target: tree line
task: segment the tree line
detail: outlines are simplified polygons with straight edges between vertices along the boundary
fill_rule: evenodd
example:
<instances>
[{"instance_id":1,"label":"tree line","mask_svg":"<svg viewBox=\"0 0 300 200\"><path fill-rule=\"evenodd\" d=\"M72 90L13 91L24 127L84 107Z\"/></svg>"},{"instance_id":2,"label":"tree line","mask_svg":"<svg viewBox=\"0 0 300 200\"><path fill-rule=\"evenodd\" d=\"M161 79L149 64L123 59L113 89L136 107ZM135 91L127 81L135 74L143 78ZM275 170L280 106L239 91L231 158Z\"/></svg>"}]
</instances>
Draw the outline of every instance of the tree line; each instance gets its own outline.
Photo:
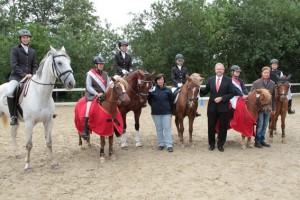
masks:
<instances>
[{"instance_id":1,"label":"tree line","mask_svg":"<svg viewBox=\"0 0 300 200\"><path fill-rule=\"evenodd\" d=\"M32 32L32 38L31 47L36 50L39 62L50 49L50 45L56 48L65 47L72 61L72 66L77 83L77 87L85 87L85 74L92 66L92 57L101 54L106 60L105 70L111 75L115 74L111 64L114 53L118 50L117 43L119 39L127 39L130 45L130 53L134 60L133 67L141 67L151 72L155 70L165 74L169 77L171 68L175 63L175 55L179 53L183 54L185 58L185 64L188 68L189 73L196 72L207 78L214 74L214 65L218 62L224 63L227 74L232 65L239 65L242 69L245 82L250 83L260 77L262 67L268 65L272 58L277 58L280 62L280 69L286 74L293 74L292 82L300 82L299 70L300 56L299 44L300 40L300 2L296 0L217 0L209 4L204 0L163 0L152 4L149 11L145 10L141 13L135 13L132 21L120 31L115 29L107 22L101 26L101 19L94 14L96 9L90 0L54 0L50 1L30 0L0 0L0 75L0 84L7 82L7 75L10 71L9 55L11 47L19 43L18 30L26 28ZM101 9L105 9L104 3Z\"/></svg>"}]
</instances>

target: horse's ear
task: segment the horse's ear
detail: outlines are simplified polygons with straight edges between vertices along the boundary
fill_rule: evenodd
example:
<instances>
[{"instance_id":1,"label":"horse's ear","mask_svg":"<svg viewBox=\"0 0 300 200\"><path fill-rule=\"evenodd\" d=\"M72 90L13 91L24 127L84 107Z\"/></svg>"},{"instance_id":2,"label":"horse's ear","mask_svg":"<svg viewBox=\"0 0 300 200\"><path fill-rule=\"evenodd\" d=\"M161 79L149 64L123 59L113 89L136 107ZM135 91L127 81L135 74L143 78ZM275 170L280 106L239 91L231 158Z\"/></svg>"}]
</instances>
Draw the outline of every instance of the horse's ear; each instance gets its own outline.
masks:
<instances>
[{"instance_id":1,"label":"horse's ear","mask_svg":"<svg viewBox=\"0 0 300 200\"><path fill-rule=\"evenodd\" d=\"M152 77L150 78L154 78L156 75L156 71L153 71L150 76Z\"/></svg>"},{"instance_id":2,"label":"horse's ear","mask_svg":"<svg viewBox=\"0 0 300 200\"><path fill-rule=\"evenodd\" d=\"M191 77L190 79L189 75L186 74L185 76L188 81L191 81Z\"/></svg>"},{"instance_id":3,"label":"horse's ear","mask_svg":"<svg viewBox=\"0 0 300 200\"><path fill-rule=\"evenodd\" d=\"M287 78L285 78L289 81L291 79L292 75L293 74L289 74Z\"/></svg>"},{"instance_id":4,"label":"horse's ear","mask_svg":"<svg viewBox=\"0 0 300 200\"><path fill-rule=\"evenodd\" d=\"M53 52L57 51L50 45L50 48L52 52Z\"/></svg>"},{"instance_id":5,"label":"horse's ear","mask_svg":"<svg viewBox=\"0 0 300 200\"><path fill-rule=\"evenodd\" d=\"M61 50L65 52L65 49L63 45L61 49Z\"/></svg>"},{"instance_id":6,"label":"horse's ear","mask_svg":"<svg viewBox=\"0 0 300 200\"><path fill-rule=\"evenodd\" d=\"M111 80L114 82L117 80L113 77L111 77Z\"/></svg>"}]
</instances>

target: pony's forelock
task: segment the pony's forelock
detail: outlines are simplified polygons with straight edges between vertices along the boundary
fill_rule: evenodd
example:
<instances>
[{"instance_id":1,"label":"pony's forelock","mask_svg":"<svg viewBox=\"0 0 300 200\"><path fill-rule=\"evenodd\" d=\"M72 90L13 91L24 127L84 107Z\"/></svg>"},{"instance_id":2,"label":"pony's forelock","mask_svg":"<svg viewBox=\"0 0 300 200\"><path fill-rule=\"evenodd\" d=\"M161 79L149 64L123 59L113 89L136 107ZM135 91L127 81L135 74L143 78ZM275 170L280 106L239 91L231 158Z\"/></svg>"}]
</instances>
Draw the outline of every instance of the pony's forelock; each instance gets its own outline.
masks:
<instances>
[{"instance_id":1,"label":"pony's forelock","mask_svg":"<svg viewBox=\"0 0 300 200\"><path fill-rule=\"evenodd\" d=\"M192 73L194 74L191 74L190 78L191 78L194 84L198 86L196 87L200 87L204 79L205 78L201 77L201 75L197 73Z\"/></svg>"}]
</instances>

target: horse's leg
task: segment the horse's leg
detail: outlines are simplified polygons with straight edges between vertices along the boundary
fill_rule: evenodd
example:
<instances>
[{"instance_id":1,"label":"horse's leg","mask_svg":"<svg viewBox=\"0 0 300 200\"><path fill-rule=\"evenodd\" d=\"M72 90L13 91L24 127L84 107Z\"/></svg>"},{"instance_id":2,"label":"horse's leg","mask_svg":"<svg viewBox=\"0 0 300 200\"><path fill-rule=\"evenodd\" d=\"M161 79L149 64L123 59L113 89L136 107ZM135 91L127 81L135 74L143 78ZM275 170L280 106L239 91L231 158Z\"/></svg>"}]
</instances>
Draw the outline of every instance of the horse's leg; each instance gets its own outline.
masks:
<instances>
[{"instance_id":1,"label":"horse's leg","mask_svg":"<svg viewBox=\"0 0 300 200\"><path fill-rule=\"evenodd\" d=\"M82 147L82 139L80 133L78 131L79 141L79 145L81 149Z\"/></svg>"},{"instance_id":2,"label":"horse's leg","mask_svg":"<svg viewBox=\"0 0 300 200\"><path fill-rule=\"evenodd\" d=\"M19 125L13 125L15 126L11 126L11 130L9 131L11 131L11 135L13 146L13 150L16 158L20 157L19 156L19 151L17 142L16 138L17 134L17 132Z\"/></svg>"},{"instance_id":3,"label":"horse's leg","mask_svg":"<svg viewBox=\"0 0 300 200\"><path fill-rule=\"evenodd\" d=\"M269 122L269 142L272 143L273 141L273 134L275 123L275 117L276 113L273 115L271 114Z\"/></svg>"},{"instance_id":4,"label":"horse's leg","mask_svg":"<svg viewBox=\"0 0 300 200\"><path fill-rule=\"evenodd\" d=\"M100 136L100 163L105 163L105 156L104 152L105 140L105 136Z\"/></svg>"},{"instance_id":5,"label":"horse's leg","mask_svg":"<svg viewBox=\"0 0 300 200\"><path fill-rule=\"evenodd\" d=\"M134 111L135 125L136 134L135 139L136 143L136 147L141 147L143 146L140 140L140 134L139 127L140 129L139 119L141 114L141 110L143 108L138 109Z\"/></svg>"},{"instance_id":6,"label":"horse's leg","mask_svg":"<svg viewBox=\"0 0 300 200\"><path fill-rule=\"evenodd\" d=\"M182 117L180 117L179 122L179 133L180 137L179 135L180 139L180 142L183 147L183 137L184 127L183 122L184 118Z\"/></svg>"},{"instance_id":7,"label":"horse's leg","mask_svg":"<svg viewBox=\"0 0 300 200\"><path fill-rule=\"evenodd\" d=\"M282 143L285 143L286 142L285 137L285 122L286 112L284 113L282 113L281 118L281 122L282 136Z\"/></svg>"},{"instance_id":8,"label":"horse's leg","mask_svg":"<svg viewBox=\"0 0 300 200\"><path fill-rule=\"evenodd\" d=\"M109 156L111 160L116 160L116 158L113 147L113 135L111 136L109 136Z\"/></svg>"},{"instance_id":9,"label":"horse's leg","mask_svg":"<svg viewBox=\"0 0 300 200\"><path fill-rule=\"evenodd\" d=\"M124 131L122 135L121 136L121 148L123 149L127 149L128 146L126 138L126 130L127 126L126 121L126 112L124 111L120 112L122 113L122 115L124 126Z\"/></svg>"},{"instance_id":10,"label":"horse's leg","mask_svg":"<svg viewBox=\"0 0 300 200\"><path fill-rule=\"evenodd\" d=\"M191 145L193 141L192 138L193 128L193 124L195 117L196 116L189 116L189 142Z\"/></svg>"},{"instance_id":11,"label":"horse's leg","mask_svg":"<svg viewBox=\"0 0 300 200\"><path fill-rule=\"evenodd\" d=\"M27 121L26 120L25 125L26 147L27 153L25 159L25 165L24 169L25 173L30 172L31 172L32 168L30 166L30 153L33 145L32 142L32 135L34 123L29 121Z\"/></svg>"},{"instance_id":12,"label":"horse's leg","mask_svg":"<svg viewBox=\"0 0 300 200\"><path fill-rule=\"evenodd\" d=\"M246 147L249 148L254 148L253 144L251 142L251 137L247 137L247 143Z\"/></svg>"},{"instance_id":13,"label":"horse's leg","mask_svg":"<svg viewBox=\"0 0 300 200\"><path fill-rule=\"evenodd\" d=\"M56 169L58 168L58 164L55 160L53 156L52 145L52 139L51 132L53 125L53 121L52 116L48 121L43 123L44 124L45 134L46 144L48 149L49 157L50 161L51 159L51 167L52 169Z\"/></svg>"},{"instance_id":14,"label":"horse's leg","mask_svg":"<svg viewBox=\"0 0 300 200\"><path fill-rule=\"evenodd\" d=\"M242 135L241 145L241 149L246 150L246 144L245 137L246 136Z\"/></svg>"},{"instance_id":15,"label":"horse's leg","mask_svg":"<svg viewBox=\"0 0 300 200\"><path fill-rule=\"evenodd\" d=\"M179 120L178 116L175 116L175 124L177 129L178 135L178 137L180 137L179 124Z\"/></svg>"}]
</instances>

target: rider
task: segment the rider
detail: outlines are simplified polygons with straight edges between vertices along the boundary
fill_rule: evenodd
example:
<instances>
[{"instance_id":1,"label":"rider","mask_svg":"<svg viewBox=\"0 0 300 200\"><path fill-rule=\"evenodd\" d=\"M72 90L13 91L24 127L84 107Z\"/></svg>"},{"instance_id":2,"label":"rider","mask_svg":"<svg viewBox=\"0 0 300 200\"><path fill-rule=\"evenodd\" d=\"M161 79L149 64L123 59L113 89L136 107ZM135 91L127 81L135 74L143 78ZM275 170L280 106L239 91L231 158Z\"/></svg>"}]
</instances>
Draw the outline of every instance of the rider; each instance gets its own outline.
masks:
<instances>
[{"instance_id":1,"label":"rider","mask_svg":"<svg viewBox=\"0 0 300 200\"><path fill-rule=\"evenodd\" d=\"M176 88L181 87L184 85L187 80L186 79L186 75L188 75L187 67L183 66L184 62L184 58L182 54L177 54L175 57L176 66L172 67L171 72L172 88L173 93L176 89ZM201 116L201 114L199 114L196 110L196 117Z\"/></svg>"},{"instance_id":2,"label":"rider","mask_svg":"<svg viewBox=\"0 0 300 200\"><path fill-rule=\"evenodd\" d=\"M230 101L233 109L236 109L236 102L238 98L238 97L242 97L242 98L246 99L249 92L248 91L243 80L239 77L240 75L241 69L238 65L234 65L230 68L231 70L233 87L234 91L234 95L235 95ZM231 114L231 117L233 117L233 111Z\"/></svg>"},{"instance_id":3,"label":"rider","mask_svg":"<svg viewBox=\"0 0 300 200\"><path fill-rule=\"evenodd\" d=\"M10 125L18 125L18 122L16 114L16 94L18 85L20 80L31 78L33 74L35 74L38 67L36 59L36 51L29 47L29 45L31 38L31 32L25 29L21 29L18 33L20 44L15 46L11 49L10 57L10 61L12 70L9 76L9 84L7 94L6 92L8 106L11 117Z\"/></svg>"},{"instance_id":4,"label":"rider","mask_svg":"<svg viewBox=\"0 0 300 200\"><path fill-rule=\"evenodd\" d=\"M271 69L270 79L274 81L275 83L276 85L277 83L277 81L283 76L284 76L282 71L280 70L278 70L279 62L277 59L272 59L270 62L272 71ZM296 111L291 108L292 106L292 99L291 86L290 84L289 89L287 94L288 102L288 113L290 114L294 114L295 112Z\"/></svg>"},{"instance_id":5,"label":"rider","mask_svg":"<svg viewBox=\"0 0 300 200\"><path fill-rule=\"evenodd\" d=\"M94 67L87 72L86 85L85 94L85 98L87 102L86 107L86 112L84 122L84 132L82 136L84 140L89 138L89 129L88 124L89 116L89 112L92 101L96 98L101 98L102 94L103 96L107 90L109 83L110 80L108 75L107 72L103 71L105 61L104 60L102 56L95 56L93 60Z\"/></svg>"},{"instance_id":6,"label":"rider","mask_svg":"<svg viewBox=\"0 0 300 200\"><path fill-rule=\"evenodd\" d=\"M113 65L115 68L115 74L118 75L123 76L131 71L132 63L132 58L127 52L128 42L125 40L120 40L118 44L120 51L115 54L113 61Z\"/></svg>"}]
</instances>

